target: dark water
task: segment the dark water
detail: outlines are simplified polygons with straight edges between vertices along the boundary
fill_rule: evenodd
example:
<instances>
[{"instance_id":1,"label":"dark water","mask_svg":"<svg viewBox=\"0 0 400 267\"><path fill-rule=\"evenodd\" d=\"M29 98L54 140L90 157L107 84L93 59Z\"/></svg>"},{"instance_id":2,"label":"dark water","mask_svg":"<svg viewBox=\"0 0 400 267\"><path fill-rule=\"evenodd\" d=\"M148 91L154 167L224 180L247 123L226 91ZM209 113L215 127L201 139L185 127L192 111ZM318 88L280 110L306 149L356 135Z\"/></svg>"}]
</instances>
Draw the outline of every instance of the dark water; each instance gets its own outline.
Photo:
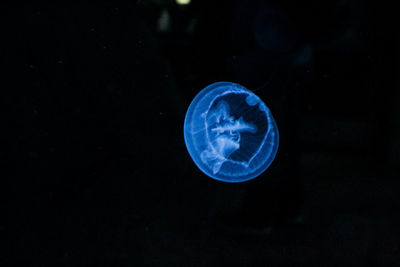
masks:
<instances>
[{"instance_id":1,"label":"dark water","mask_svg":"<svg viewBox=\"0 0 400 267\"><path fill-rule=\"evenodd\" d=\"M246 266L302 265L309 266L353 265L391 266L400 264L399 196L400 128L397 10L393 6L375 1L194 1L186 6L179 6L172 1L144 1L134 1L129 7L81 6L34 8L30 6L3 9L2 61L6 66L2 89L2 99L7 110L4 121L3 177L6 182L3 205L6 217L0 223L0 230L7 248L0 258L0 266ZM269 169L258 178L248 183L228 184L209 179L195 166L185 148L183 136L183 119L189 103L202 88L216 81L235 81L254 91L269 107L278 125L281 139L277 157Z\"/></svg>"}]
</instances>

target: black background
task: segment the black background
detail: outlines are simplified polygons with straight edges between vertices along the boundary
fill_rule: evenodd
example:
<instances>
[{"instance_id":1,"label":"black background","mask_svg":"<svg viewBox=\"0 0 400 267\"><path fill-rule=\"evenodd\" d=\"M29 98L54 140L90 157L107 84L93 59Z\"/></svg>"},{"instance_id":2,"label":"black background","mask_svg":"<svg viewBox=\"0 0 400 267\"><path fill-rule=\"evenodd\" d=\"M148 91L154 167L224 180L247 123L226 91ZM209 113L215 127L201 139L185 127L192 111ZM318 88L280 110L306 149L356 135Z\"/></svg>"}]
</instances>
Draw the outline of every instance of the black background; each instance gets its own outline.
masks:
<instances>
[{"instance_id":1,"label":"black background","mask_svg":"<svg viewBox=\"0 0 400 267\"><path fill-rule=\"evenodd\" d=\"M86 6L4 8L2 56L8 71L3 74L13 82L2 88L3 100L9 111L5 120L5 162L9 192L6 196L7 223L2 223L1 231L6 237L8 249L1 259L3 266L190 266L253 265L268 266L292 264L309 266L356 265L394 265L400 263L399 175L400 95L398 91L398 20L395 8L382 1L249 1L194 1L186 6L179 6L173 1L143 1L133 1L130 7ZM259 177L246 183L232 184L214 181L197 169L186 150L183 137L183 122L186 110L192 99L202 88L216 81L235 81L254 91L270 108L278 124L281 140L277 157L269 169Z\"/></svg>"}]
</instances>

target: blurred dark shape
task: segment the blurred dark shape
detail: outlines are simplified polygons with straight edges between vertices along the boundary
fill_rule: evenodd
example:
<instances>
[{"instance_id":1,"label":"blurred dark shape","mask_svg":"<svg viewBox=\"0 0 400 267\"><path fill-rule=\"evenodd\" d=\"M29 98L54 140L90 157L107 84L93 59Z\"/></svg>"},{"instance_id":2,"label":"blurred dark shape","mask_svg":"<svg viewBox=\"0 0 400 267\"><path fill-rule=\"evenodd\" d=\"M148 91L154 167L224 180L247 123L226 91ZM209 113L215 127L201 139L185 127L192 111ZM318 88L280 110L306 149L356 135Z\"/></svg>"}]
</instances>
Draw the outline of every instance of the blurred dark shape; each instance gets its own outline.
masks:
<instances>
[{"instance_id":1,"label":"blurred dark shape","mask_svg":"<svg viewBox=\"0 0 400 267\"><path fill-rule=\"evenodd\" d=\"M253 24L253 29L254 37L258 45L267 50L276 53L289 52L293 50L297 43L297 33L294 24L282 11L275 9L270 8L266 8L258 11L254 17Z\"/></svg>"},{"instance_id":2,"label":"blurred dark shape","mask_svg":"<svg viewBox=\"0 0 400 267\"><path fill-rule=\"evenodd\" d=\"M312 65L313 57L313 46L310 44L304 44L298 51L296 55L294 56L293 63L295 65L308 65L306 64Z\"/></svg>"},{"instance_id":3,"label":"blurred dark shape","mask_svg":"<svg viewBox=\"0 0 400 267\"><path fill-rule=\"evenodd\" d=\"M170 15L167 9L162 10L162 11L158 20L158 31L161 32L166 32L170 31L171 24L171 20Z\"/></svg>"}]
</instances>

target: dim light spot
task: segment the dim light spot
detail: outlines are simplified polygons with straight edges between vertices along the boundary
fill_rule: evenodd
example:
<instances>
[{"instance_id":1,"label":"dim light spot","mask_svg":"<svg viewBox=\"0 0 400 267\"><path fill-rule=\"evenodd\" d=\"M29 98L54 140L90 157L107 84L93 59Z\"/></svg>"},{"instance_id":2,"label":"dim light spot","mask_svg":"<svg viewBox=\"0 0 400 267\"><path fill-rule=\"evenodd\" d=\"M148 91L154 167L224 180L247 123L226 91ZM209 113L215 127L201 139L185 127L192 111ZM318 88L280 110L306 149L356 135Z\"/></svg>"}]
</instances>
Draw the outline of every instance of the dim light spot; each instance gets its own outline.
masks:
<instances>
[{"instance_id":1,"label":"dim light spot","mask_svg":"<svg viewBox=\"0 0 400 267\"><path fill-rule=\"evenodd\" d=\"M176 3L180 5L186 5L190 4L191 0L176 0Z\"/></svg>"}]
</instances>

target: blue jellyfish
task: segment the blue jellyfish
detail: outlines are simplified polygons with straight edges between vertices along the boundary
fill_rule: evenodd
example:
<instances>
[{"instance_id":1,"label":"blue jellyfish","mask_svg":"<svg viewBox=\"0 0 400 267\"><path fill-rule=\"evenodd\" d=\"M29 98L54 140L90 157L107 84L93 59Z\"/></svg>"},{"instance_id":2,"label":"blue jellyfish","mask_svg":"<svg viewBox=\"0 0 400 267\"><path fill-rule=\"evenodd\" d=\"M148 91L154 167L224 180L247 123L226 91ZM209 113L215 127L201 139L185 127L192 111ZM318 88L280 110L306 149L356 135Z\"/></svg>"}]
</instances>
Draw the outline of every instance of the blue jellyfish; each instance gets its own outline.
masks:
<instances>
[{"instance_id":1,"label":"blue jellyfish","mask_svg":"<svg viewBox=\"0 0 400 267\"><path fill-rule=\"evenodd\" d=\"M274 159L278 149L279 139L278 128L270 111L261 99L252 92L239 84L228 82L217 82L206 87L194 98L187 111L184 124L184 135L186 146L191 157L200 170L210 177L220 181L229 182L243 182L255 178L266 170Z\"/></svg>"}]
</instances>

